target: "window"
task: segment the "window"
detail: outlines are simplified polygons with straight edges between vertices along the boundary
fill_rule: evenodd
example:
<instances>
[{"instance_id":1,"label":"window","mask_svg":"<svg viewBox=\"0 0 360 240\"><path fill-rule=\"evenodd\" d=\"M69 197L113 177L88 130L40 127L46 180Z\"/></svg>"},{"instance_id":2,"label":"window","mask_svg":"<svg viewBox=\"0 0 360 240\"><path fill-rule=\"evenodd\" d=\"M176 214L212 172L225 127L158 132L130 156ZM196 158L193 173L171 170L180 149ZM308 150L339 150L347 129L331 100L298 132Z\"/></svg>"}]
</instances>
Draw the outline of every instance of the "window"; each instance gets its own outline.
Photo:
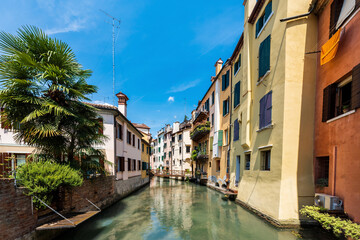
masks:
<instances>
[{"instance_id":1,"label":"window","mask_svg":"<svg viewBox=\"0 0 360 240\"><path fill-rule=\"evenodd\" d=\"M161 138L158 139L159 143L161 143Z\"/></svg>"},{"instance_id":2,"label":"window","mask_svg":"<svg viewBox=\"0 0 360 240\"><path fill-rule=\"evenodd\" d=\"M315 166L316 172L315 170L316 178L316 183L315 181L316 186L321 187L328 187L329 181L329 157L327 156L325 157L316 157L316 168Z\"/></svg>"},{"instance_id":3,"label":"window","mask_svg":"<svg viewBox=\"0 0 360 240\"><path fill-rule=\"evenodd\" d=\"M334 0L331 5L330 16L329 34L329 39L337 30L337 24L340 14L344 0Z\"/></svg>"},{"instance_id":4,"label":"window","mask_svg":"<svg viewBox=\"0 0 360 240\"><path fill-rule=\"evenodd\" d=\"M175 136L172 137L172 142L175 142Z\"/></svg>"},{"instance_id":5,"label":"window","mask_svg":"<svg viewBox=\"0 0 360 240\"><path fill-rule=\"evenodd\" d=\"M164 144L164 149L168 148L167 147L167 144L165 142Z\"/></svg>"},{"instance_id":6,"label":"window","mask_svg":"<svg viewBox=\"0 0 360 240\"><path fill-rule=\"evenodd\" d=\"M132 159L128 158L128 171L131 171L132 169L131 164L132 166L131 161L131 160Z\"/></svg>"},{"instance_id":7,"label":"window","mask_svg":"<svg viewBox=\"0 0 360 240\"><path fill-rule=\"evenodd\" d=\"M179 164L181 167L182 164L182 160L179 160Z\"/></svg>"},{"instance_id":8,"label":"window","mask_svg":"<svg viewBox=\"0 0 360 240\"><path fill-rule=\"evenodd\" d=\"M142 152L144 152L144 144L142 143L141 147L142 145Z\"/></svg>"},{"instance_id":9,"label":"window","mask_svg":"<svg viewBox=\"0 0 360 240\"><path fill-rule=\"evenodd\" d=\"M141 170L141 161L139 159L138 164L138 170Z\"/></svg>"},{"instance_id":10,"label":"window","mask_svg":"<svg viewBox=\"0 0 360 240\"><path fill-rule=\"evenodd\" d=\"M224 91L229 85L229 70L225 73L227 74L222 75L222 91Z\"/></svg>"},{"instance_id":11,"label":"window","mask_svg":"<svg viewBox=\"0 0 360 240\"><path fill-rule=\"evenodd\" d=\"M324 89L323 94L323 110L322 121L325 122L330 119L343 114L349 111L360 107L360 63L352 71L352 75L348 77L344 80L339 83L335 83L330 85Z\"/></svg>"},{"instance_id":12,"label":"window","mask_svg":"<svg viewBox=\"0 0 360 240\"><path fill-rule=\"evenodd\" d=\"M267 151L261 151L261 170L266 171L270 171L270 167L271 151L269 150L265 150Z\"/></svg>"},{"instance_id":13,"label":"window","mask_svg":"<svg viewBox=\"0 0 360 240\"><path fill-rule=\"evenodd\" d=\"M147 145L146 150L146 154L149 154L149 147Z\"/></svg>"},{"instance_id":14,"label":"window","mask_svg":"<svg viewBox=\"0 0 360 240\"><path fill-rule=\"evenodd\" d=\"M142 170L147 170L147 163L146 162L142 162Z\"/></svg>"},{"instance_id":15,"label":"window","mask_svg":"<svg viewBox=\"0 0 360 240\"><path fill-rule=\"evenodd\" d=\"M140 151L140 139L138 139L138 148Z\"/></svg>"},{"instance_id":16,"label":"window","mask_svg":"<svg viewBox=\"0 0 360 240\"><path fill-rule=\"evenodd\" d=\"M261 43L259 47L259 58L258 75L259 73L258 82L269 70L270 72L270 47L271 35L270 35L262 42Z\"/></svg>"},{"instance_id":17,"label":"window","mask_svg":"<svg viewBox=\"0 0 360 240\"><path fill-rule=\"evenodd\" d=\"M186 153L190 153L190 146L186 146Z\"/></svg>"},{"instance_id":18,"label":"window","mask_svg":"<svg viewBox=\"0 0 360 240\"><path fill-rule=\"evenodd\" d=\"M182 139L182 134L179 134L178 139L178 141L181 141Z\"/></svg>"},{"instance_id":19,"label":"window","mask_svg":"<svg viewBox=\"0 0 360 240\"><path fill-rule=\"evenodd\" d=\"M160 147L158 147L158 153L160 153Z\"/></svg>"},{"instance_id":20,"label":"window","mask_svg":"<svg viewBox=\"0 0 360 240\"><path fill-rule=\"evenodd\" d=\"M264 14L260 17L256 23L256 38L257 38L259 34L267 22L272 13L272 2L271 0L265 8Z\"/></svg>"},{"instance_id":21,"label":"window","mask_svg":"<svg viewBox=\"0 0 360 240\"><path fill-rule=\"evenodd\" d=\"M234 74L235 76L240 68L241 64L241 55L240 53L238 60L235 62L233 72L234 70Z\"/></svg>"},{"instance_id":22,"label":"window","mask_svg":"<svg viewBox=\"0 0 360 240\"><path fill-rule=\"evenodd\" d=\"M223 131L225 132L225 146L228 145L228 130Z\"/></svg>"},{"instance_id":23,"label":"window","mask_svg":"<svg viewBox=\"0 0 360 240\"><path fill-rule=\"evenodd\" d=\"M234 134L233 141L235 141L239 140L239 123L237 119L234 121Z\"/></svg>"},{"instance_id":24,"label":"window","mask_svg":"<svg viewBox=\"0 0 360 240\"><path fill-rule=\"evenodd\" d=\"M210 101L208 98L205 103L205 110L208 111L209 111L209 107Z\"/></svg>"},{"instance_id":25,"label":"window","mask_svg":"<svg viewBox=\"0 0 360 240\"><path fill-rule=\"evenodd\" d=\"M212 93L212 106L214 104L215 100L214 91Z\"/></svg>"},{"instance_id":26,"label":"window","mask_svg":"<svg viewBox=\"0 0 360 240\"><path fill-rule=\"evenodd\" d=\"M245 154L245 170L250 170L250 163L251 157L250 152L249 154Z\"/></svg>"},{"instance_id":27,"label":"window","mask_svg":"<svg viewBox=\"0 0 360 240\"><path fill-rule=\"evenodd\" d=\"M220 160L216 160L216 171L219 172L220 172Z\"/></svg>"},{"instance_id":28,"label":"window","mask_svg":"<svg viewBox=\"0 0 360 240\"><path fill-rule=\"evenodd\" d=\"M18 167L26 163L26 155L24 154L17 154L15 155L16 157L16 167Z\"/></svg>"},{"instance_id":29,"label":"window","mask_svg":"<svg viewBox=\"0 0 360 240\"><path fill-rule=\"evenodd\" d=\"M227 115L229 112L229 98L223 101L223 116Z\"/></svg>"},{"instance_id":30,"label":"window","mask_svg":"<svg viewBox=\"0 0 360 240\"><path fill-rule=\"evenodd\" d=\"M182 149L183 148L179 147L179 154L181 154Z\"/></svg>"},{"instance_id":31,"label":"window","mask_svg":"<svg viewBox=\"0 0 360 240\"><path fill-rule=\"evenodd\" d=\"M127 143L131 145L131 132L127 131Z\"/></svg>"},{"instance_id":32,"label":"window","mask_svg":"<svg viewBox=\"0 0 360 240\"><path fill-rule=\"evenodd\" d=\"M121 124L117 124L117 138L121 140L122 140L122 131L123 133L122 125Z\"/></svg>"},{"instance_id":33,"label":"window","mask_svg":"<svg viewBox=\"0 0 360 240\"><path fill-rule=\"evenodd\" d=\"M214 125L214 113L212 113L211 118L211 124Z\"/></svg>"},{"instance_id":34,"label":"window","mask_svg":"<svg viewBox=\"0 0 360 240\"><path fill-rule=\"evenodd\" d=\"M118 171L125 171L125 158L123 157L118 157Z\"/></svg>"},{"instance_id":35,"label":"window","mask_svg":"<svg viewBox=\"0 0 360 240\"><path fill-rule=\"evenodd\" d=\"M240 81L236 83L234 89L234 108L236 108L240 103Z\"/></svg>"},{"instance_id":36,"label":"window","mask_svg":"<svg viewBox=\"0 0 360 240\"><path fill-rule=\"evenodd\" d=\"M135 135L133 133L132 138L132 145L135 146Z\"/></svg>"},{"instance_id":37,"label":"window","mask_svg":"<svg viewBox=\"0 0 360 240\"><path fill-rule=\"evenodd\" d=\"M166 152L164 152L164 158L166 158Z\"/></svg>"},{"instance_id":38,"label":"window","mask_svg":"<svg viewBox=\"0 0 360 240\"><path fill-rule=\"evenodd\" d=\"M272 91L271 91L263 97L260 101L260 105L259 122L259 129L261 129L270 125L271 125L272 119Z\"/></svg>"}]
</instances>

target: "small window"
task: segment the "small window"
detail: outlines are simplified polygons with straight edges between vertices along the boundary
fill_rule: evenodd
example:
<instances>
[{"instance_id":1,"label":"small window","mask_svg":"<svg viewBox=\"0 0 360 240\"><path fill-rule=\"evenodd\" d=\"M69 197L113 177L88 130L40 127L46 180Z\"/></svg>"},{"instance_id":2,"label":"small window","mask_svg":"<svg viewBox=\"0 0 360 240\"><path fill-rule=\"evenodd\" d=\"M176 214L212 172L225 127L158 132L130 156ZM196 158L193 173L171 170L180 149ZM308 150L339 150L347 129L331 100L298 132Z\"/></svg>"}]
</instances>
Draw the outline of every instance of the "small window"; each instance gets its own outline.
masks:
<instances>
[{"instance_id":1,"label":"small window","mask_svg":"<svg viewBox=\"0 0 360 240\"><path fill-rule=\"evenodd\" d=\"M140 139L138 139L138 148L140 151Z\"/></svg>"},{"instance_id":2,"label":"small window","mask_svg":"<svg viewBox=\"0 0 360 240\"><path fill-rule=\"evenodd\" d=\"M249 154L245 154L245 170L250 170L250 163L251 155Z\"/></svg>"},{"instance_id":3,"label":"small window","mask_svg":"<svg viewBox=\"0 0 360 240\"><path fill-rule=\"evenodd\" d=\"M123 128L122 130L122 125L121 124L117 124L117 138L121 140L123 139L122 136Z\"/></svg>"},{"instance_id":4,"label":"small window","mask_svg":"<svg viewBox=\"0 0 360 240\"><path fill-rule=\"evenodd\" d=\"M233 141L235 141L239 140L239 123L237 118L234 122L234 134Z\"/></svg>"},{"instance_id":5,"label":"small window","mask_svg":"<svg viewBox=\"0 0 360 240\"><path fill-rule=\"evenodd\" d=\"M127 133L127 143L131 145L131 134L128 130Z\"/></svg>"},{"instance_id":6,"label":"small window","mask_svg":"<svg viewBox=\"0 0 360 240\"><path fill-rule=\"evenodd\" d=\"M212 113L211 118L211 124L214 125L214 113Z\"/></svg>"},{"instance_id":7,"label":"small window","mask_svg":"<svg viewBox=\"0 0 360 240\"><path fill-rule=\"evenodd\" d=\"M328 187L329 183L329 157L327 156L325 157L317 157L316 160L316 165L315 169L316 179L315 183L317 187Z\"/></svg>"},{"instance_id":8,"label":"small window","mask_svg":"<svg viewBox=\"0 0 360 240\"><path fill-rule=\"evenodd\" d=\"M269 150L265 150L267 151L261 151L261 170L266 171L270 171L270 165L271 155L271 151Z\"/></svg>"},{"instance_id":9,"label":"small window","mask_svg":"<svg viewBox=\"0 0 360 240\"><path fill-rule=\"evenodd\" d=\"M215 100L214 91L212 93L212 106L214 104Z\"/></svg>"},{"instance_id":10,"label":"small window","mask_svg":"<svg viewBox=\"0 0 360 240\"><path fill-rule=\"evenodd\" d=\"M144 152L144 144L142 143L141 147L142 145L142 152Z\"/></svg>"},{"instance_id":11,"label":"small window","mask_svg":"<svg viewBox=\"0 0 360 240\"><path fill-rule=\"evenodd\" d=\"M241 64L241 54L240 54L238 59L234 64L234 68L233 72L234 70L234 74L235 76L240 68Z\"/></svg>"},{"instance_id":12,"label":"small window","mask_svg":"<svg viewBox=\"0 0 360 240\"><path fill-rule=\"evenodd\" d=\"M128 171L131 171L132 169L132 167L131 164L132 166L131 162L132 162L130 158L128 158Z\"/></svg>"},{"instance_id":13,"label":"small window","mask_svg":"<svg viewBox=\"0 0 360 240\"><path fill-rule=\"evenodd\" d=\"M265 8L265 10L261 17L259 17L258 21L256 23L256 33L255 37L257 38L259 34L267 22L270 16L271 16L272 10L272 1L270 1Z\"/></svg>"},{"instance_id":14,"label":"small window","mask_svg":"<svg viewBox=\"0 0 360 240\"><path fill-rule=\"evenodd\" d=\"M220 160L216 160L216 171L219 172L220 172Z\"/></svg>"},{"instance_id":15,"label":"small window","mask_svg":"<svg viewBox=\"0 0 360 240\"><path fill-rule=\"evenodd\" d=\"M179 134L178 137L178 141L181 141L182 139L182 134Z\"/></svg>"},{"instance_id":16,"label":"small window","mask_svg":"<svg viewBox=\"0 0 360 240\"><path fill-rule=\"evenodd\" d=\"M132 145L135 146L135 135L133 133L132 138Z\"/></svg>"},{"instance_id":17,"label":"small window","mask_svg":"<svg viewBox=\"0 0 360 240\"><path fill-rule=\"evenodd\" d=\"M223 116L227 115L229 112L229 99L227 99L223 101Z\"/></svg>"},{"instance_id":18,"label":"small window","mask_svg":"<svg viewBox=\"0 0 360 240\"><path fill-rule=\"evenodd\" d=\"M223 74L222 77L222 91L226 90L229 85L229 70L225 73L227 74Z\"/></svg>"},{"instance_id":19,"label":"small window","mask_svg":"<svg viewBox=\"0 0 360 240\"><path fill-rule=\"evenodd\" d=\"M186 153L190 153L190 146L186 146Z\"/></svg>"},{"instance_id":20,"label":"small window","mask_svg":"<svg viewBox=\"0 0 360 240\"><path fill-rule=\"evenodd\" d=\"M183 148L179 147L179 154L181 154L182 149Z\"/></svg>"},{"instance_id":21,"label":"small window","mask_svg":"<svg viewBox=\"0 0 360 240\"><path fill-rule=\"evenodd\" d=\"M234 89L234 108L236 108L240 103L240 81L236 83Z\"/></svg>"},{"instance_id":22,"label":"small window","mask_svg":"<svg viewBox=\"0 0 360 240\"><path fill-rule=\"evenodd\" d=\"M139 159L138 164L138 170L141 170L141 161Z\"/></svg>"}]
</instances>

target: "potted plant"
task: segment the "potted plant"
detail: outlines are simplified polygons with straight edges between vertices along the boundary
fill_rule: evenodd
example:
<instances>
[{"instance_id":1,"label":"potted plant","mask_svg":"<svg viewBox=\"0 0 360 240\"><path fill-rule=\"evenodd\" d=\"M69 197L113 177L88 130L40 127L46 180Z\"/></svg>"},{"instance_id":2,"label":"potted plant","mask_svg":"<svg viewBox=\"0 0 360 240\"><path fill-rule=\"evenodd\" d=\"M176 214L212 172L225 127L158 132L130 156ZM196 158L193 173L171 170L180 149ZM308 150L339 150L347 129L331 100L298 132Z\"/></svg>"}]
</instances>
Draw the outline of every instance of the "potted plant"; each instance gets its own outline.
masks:
<instances>
[{"instance_id":1,"label":"potted plant","mask_svg":"<svg viewBox=\"0 0 360 240\"><path fill-rule=\"evenodd\" d=\"M343 105L342 107L343 113L345 113L349 111L350 109L350 105Z\"/></svg>"}]
</instances>

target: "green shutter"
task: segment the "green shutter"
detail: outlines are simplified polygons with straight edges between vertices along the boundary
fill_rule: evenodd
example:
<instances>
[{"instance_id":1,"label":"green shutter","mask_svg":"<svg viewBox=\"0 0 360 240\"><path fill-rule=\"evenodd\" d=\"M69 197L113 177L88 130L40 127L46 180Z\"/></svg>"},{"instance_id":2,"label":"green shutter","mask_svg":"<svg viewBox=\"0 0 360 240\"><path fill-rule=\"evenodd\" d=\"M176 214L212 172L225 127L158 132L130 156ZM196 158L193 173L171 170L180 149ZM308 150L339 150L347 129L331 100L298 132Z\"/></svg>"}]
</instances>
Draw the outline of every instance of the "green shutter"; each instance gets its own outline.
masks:
<instances>
[{"instance_id":1,"label":"green shutter","mask_svg":"<svg viewBox=\"0 0 360 240\"><path fill-rule=\"evenodd\" d=\"M226 110L226 105L224 100L223 102L223 116L225 116L226 112L225 114Z\"/></svg>"},{"instance_id":2,"label":"green shutter","mask_svg":"<svg viewBox=\"0 0 360 240\"><path fill-rule=\"evenodd\" d=\"M259 69L258 67L259 75L259 79L265 75L266 73L270 68L270 43L271 35L270 35L260 44L259 51Z\"/></svg>"},{"instance_id":3,"label":"green shutter","mask_svg":"<svg viewBox=\"0 0 360 240\"><path fill-rule=\"evenodd\" d=\"M218 146L222 146L223 144L223 130L219 130L218 133Z\"/></svg>"},{"instance_id":4,"label":"green shutter","mask_svg":"<svg viewBox=\"0 0 360 240\"><path fill-rule=\"evenodd\" d=\"M213 137L210 137L210 150L213 150Z\"/></svg>"},{"instance_id":5,"label":"green shutter","mask_svg":"<svg viewBox=\"0 0 360 240\"><path fill-rule=\"evenodd\" d=\"M223 75L222 76L222 90L223 92L226 88L225 86L226 84L226 78L225 74Z\"/></svg>"}]
</instances>

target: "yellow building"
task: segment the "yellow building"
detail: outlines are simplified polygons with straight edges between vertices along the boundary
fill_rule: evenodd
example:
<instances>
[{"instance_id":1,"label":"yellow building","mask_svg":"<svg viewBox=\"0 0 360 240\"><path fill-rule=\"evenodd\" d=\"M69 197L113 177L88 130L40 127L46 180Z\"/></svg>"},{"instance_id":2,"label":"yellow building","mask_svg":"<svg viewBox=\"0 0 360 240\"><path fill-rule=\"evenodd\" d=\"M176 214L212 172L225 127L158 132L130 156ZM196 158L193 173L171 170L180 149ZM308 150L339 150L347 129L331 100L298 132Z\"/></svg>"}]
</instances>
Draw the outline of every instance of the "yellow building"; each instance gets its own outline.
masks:
<instances>
[{"instance_id":1,"label":"yellow building","mask_svg":"<svg viewBox=\"0 0 360 240\"><path fill-rule=\"evenodd\" d=\"M316 42L317 34L315 17L311 15L299 18L279 20L308 12L311 0L300 1L280 0L245 0L245 18L244 33L231 59L232 69L240 58L240 65L237 73L233 73L232 90L240 81L239 98L240 103L232 109L231 125L238 124L238 130L232 127L231 162L231 187L238 185L237 202L246 205L256 211L260 212L273 222L280 225L299 224L299 208L305 204L312 204L314 193L312 164L314 121L315 83L316 55L304 53L317 50ZM222 129L226 129L228 119L223 118ZM236 134L239 139L234 141L234 129ZM237 169L239 174L236 180ZM239 169L235 168L238 163Z\"/></svg>"},{"instance_id":2,"label":"yellow building","mask_svg":"<svg viewBox=\"0 0 360 240\"><path fill-rule=\"evenodd\" d=\"M151 153L150 142L147 135L143 134L144 135L141 141L141 151L142 169L141 174L142 178L145 178L149 176L148 174L150 158Z\"/></svg>"}]
</instances>

